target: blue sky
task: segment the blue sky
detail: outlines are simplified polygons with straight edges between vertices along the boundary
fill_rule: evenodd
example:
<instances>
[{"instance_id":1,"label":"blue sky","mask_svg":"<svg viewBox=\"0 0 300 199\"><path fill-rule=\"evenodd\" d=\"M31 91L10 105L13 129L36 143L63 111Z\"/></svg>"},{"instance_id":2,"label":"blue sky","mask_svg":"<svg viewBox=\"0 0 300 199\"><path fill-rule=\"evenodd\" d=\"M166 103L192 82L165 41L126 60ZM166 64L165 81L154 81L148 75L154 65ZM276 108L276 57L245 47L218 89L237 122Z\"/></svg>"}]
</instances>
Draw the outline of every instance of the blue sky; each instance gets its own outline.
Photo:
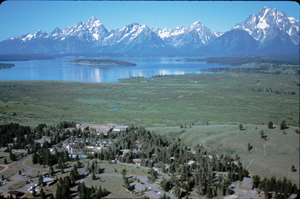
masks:
<instances>
[{"instance_id":1,"label":"blue sky","mask_svg":"<svg viewBox=\"0 0 300 199\"><path fill-rule=\"evenodd\" d=\"M199 21L204 25L214 31L219 31L224 32L229 30L236 24L244 21L250 14L257 14L263 6L274 7L279 11L284 12L289 16L293 17L299 20L299 4L295 2L281 1L252 1L216 2L208 1L204 2L196 1L188 2L186 1L168 2L151 1L153 2L141 1L140 2L134 1L131 2L127 1L119 2L113 1L19 1L5 1L0 6L0 40L4 40L12 37L35 32L40 29L49 33L57 27L62 29L71 26L80 21L84 22L94 16L102 22L107 29L116 29L135 22L141 24L145 24L150 28L158 27L161 28L174 28L180 26L188 27L194 22Z\"/></svg>"}]
</instances>

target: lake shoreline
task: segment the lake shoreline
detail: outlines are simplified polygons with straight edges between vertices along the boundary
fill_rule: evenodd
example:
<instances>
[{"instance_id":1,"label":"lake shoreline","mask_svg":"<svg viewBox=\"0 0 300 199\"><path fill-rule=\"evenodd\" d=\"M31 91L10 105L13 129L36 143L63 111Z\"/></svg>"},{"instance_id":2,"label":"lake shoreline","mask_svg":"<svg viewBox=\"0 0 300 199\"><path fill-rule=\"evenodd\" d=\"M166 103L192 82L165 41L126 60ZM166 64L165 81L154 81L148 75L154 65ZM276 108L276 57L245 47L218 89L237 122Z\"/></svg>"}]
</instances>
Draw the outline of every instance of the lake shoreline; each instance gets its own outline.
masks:
<instances>
[{"instance_id":1,"label":"lake shoreline","mask_svg":"<svg viewBox=\"0 0 300 199\"><path fill-rule=\"evenodd\" d=\"M69 61L68 63L72 65L80 65L97 66L113 67L122 66L136 66L136 64L131 62L117 60L109 59L76 59L78 60Z\"/></svg>"}]
</instances>

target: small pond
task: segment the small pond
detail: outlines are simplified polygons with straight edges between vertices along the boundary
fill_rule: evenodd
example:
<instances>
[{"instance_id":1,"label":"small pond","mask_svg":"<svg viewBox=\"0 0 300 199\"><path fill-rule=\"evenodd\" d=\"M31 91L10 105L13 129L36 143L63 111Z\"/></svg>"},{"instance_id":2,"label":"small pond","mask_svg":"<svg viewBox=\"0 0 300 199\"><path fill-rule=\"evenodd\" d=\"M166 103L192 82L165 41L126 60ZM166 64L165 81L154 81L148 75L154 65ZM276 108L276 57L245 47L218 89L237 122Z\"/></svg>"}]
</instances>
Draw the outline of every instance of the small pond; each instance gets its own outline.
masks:
<instances>
[{"instance_id":1,"label":"small pond","mask_svg":"<svg viewBox=\"0 0 300 199\"><path fill-rule=\"evenodd\" d=\"M121 109L121 107L114 107L112 108L108 109L111 110Z\"/></svg>"}]
</instances>

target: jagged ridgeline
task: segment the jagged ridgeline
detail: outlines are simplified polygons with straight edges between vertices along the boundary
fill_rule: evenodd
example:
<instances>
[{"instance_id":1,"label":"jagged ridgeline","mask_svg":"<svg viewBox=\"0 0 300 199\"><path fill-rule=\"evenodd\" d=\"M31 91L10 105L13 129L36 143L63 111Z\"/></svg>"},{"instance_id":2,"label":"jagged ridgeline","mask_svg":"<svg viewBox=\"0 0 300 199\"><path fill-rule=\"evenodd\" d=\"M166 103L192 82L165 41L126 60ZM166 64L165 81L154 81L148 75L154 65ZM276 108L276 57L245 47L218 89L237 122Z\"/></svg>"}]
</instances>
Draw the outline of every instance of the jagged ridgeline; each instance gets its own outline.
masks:
<instances>
[{"instance_id":1,"label":"jagged ridgeline","mask_svg":"<svg viewBox=\"0 0 300 199\"><path fill-rule=\"evenodd\" d=\"M136 66L136 64L134 63L123 61L108 59L77 59L79 60L70 61L69 64L80 65L100 66Z\"/></svg>"},{"instance_id":2,"label":"jagged ridgeline","mask_svg":"<svg viewBox=\"0 0 300 199\"><path fill-rule=\"evenodd\" d=\"M188 27L177 27L173 29L166 28L162 29L156 27L151 29L145 24L141 25L137 23L126 25L122 28L118 29L107 30L102 22L93 16L84 23L79 22L69 27L62 29L57 28L50 33L39 30L35 33L30 33L0 41L0 53L5 54L51 54L53 55L107 53L113 53L145 55L196 55L215 56L216 52L219 55L241 55L276 54L299 53L299 21L292 17L287 16L284 12L280 12L273 8L264 7L256 14L250 15L246 20L236 25L230 30L225 33L211 30L199 21L197 21Z\"/></svg>"}]
</instances>

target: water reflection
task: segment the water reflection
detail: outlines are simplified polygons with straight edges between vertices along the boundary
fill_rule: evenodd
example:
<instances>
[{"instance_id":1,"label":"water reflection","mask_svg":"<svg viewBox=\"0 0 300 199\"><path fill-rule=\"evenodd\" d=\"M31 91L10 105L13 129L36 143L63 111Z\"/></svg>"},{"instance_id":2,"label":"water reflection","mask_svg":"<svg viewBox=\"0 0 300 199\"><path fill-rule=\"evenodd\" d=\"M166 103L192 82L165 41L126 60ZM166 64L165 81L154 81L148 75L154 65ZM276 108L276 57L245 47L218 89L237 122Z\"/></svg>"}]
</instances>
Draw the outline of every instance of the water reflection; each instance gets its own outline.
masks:
<instances>
[{"instance_id":1,"label":"water reflection","mask_svg":"<svg viewBox=\"0 0 300 199\"><path fill-rule=\"evenodd\" d=\"M128 61L136 63L138 66L122 67L95 67L85 66L69 65L68 62L78 58L63 57L65 58L60 58L48 60L20 61L10 62L17 66L9 69L0 69L0 80L52 80L69 81L92 82L117 82L118 79L134 77L147 77L147 78L158 75L181 75L189 73L200 73L200 69L216 67L227 67L222 65L199 63L194 62L186 63L173 61L177 58L134 58L114 57L113 59Z\"/></svg>"}]
</instances>

